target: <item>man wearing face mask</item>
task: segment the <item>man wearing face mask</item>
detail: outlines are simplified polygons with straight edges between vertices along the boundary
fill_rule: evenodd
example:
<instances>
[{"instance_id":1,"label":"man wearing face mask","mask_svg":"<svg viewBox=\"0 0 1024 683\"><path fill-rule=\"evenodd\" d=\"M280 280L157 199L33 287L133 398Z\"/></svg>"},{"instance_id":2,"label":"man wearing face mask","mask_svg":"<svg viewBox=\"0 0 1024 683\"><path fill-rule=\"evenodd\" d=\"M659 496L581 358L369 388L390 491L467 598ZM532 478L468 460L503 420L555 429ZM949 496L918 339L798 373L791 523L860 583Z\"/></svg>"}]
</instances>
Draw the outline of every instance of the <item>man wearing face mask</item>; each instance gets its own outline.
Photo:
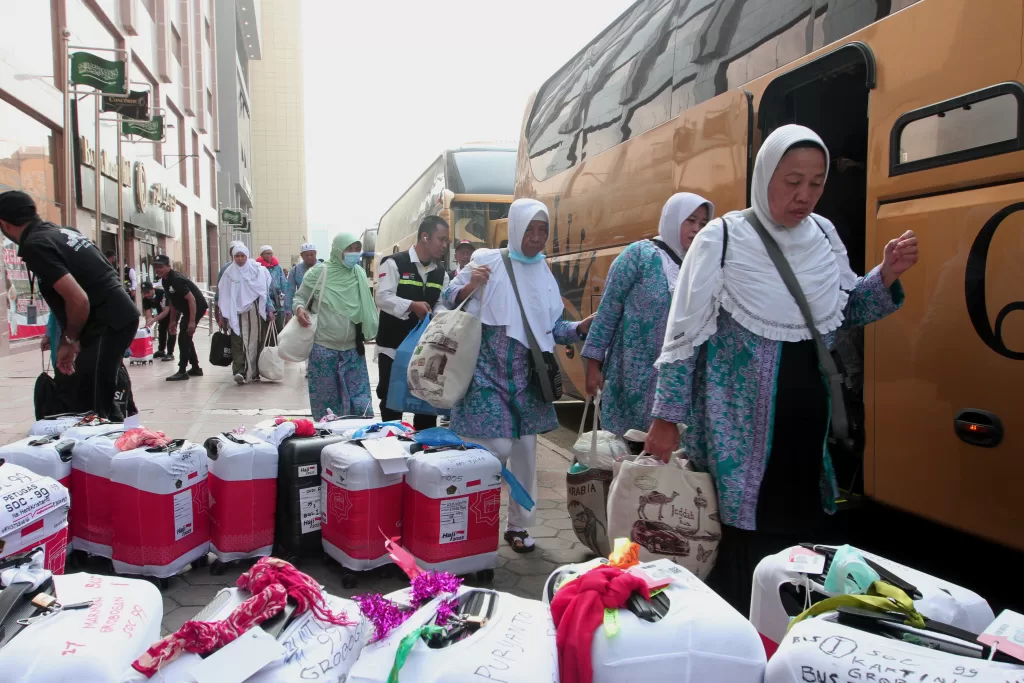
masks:
<instances>
[{"instance_id":1,"label":"man wearing face mask","mask_svg":"<svg viewBox=\"0 0 1024 683\"><path fill-rule=\"evenodd\" d=\"M382 260L375 296L376 305L380 310L380 323L377 339L379 378L377 390L383 420L401 420L402 413L386 408L388 387L396 350L421 319L431 313L444 310L440 295L449 284L449 277L443 267L442 260L449 244L449 225L438 216L428 216L420 222L415 245L406 252L397 253ZM418 431L436 426L436 415L415 415L414 426Z\"/></svg>"},{"instance_id":2,"label":"man wearing face mask","mask_svg":"<svg viewBox=\"0 0 1024 683\"><path fill-rule=\"evenodd\" d=\"M44 221L38 216L33 199L22 191L8 191L0 195L0 231L19 246L18 254L36 278L39 290L60 324L63 334L57 352L57 368L66 375L77 374L76 411L94 411L101 417L118 421L125 417L114 404L118 370L139 326L139 312L124 289L119 276L96 246L78 232Z\"/></svg>"}]
</instances>

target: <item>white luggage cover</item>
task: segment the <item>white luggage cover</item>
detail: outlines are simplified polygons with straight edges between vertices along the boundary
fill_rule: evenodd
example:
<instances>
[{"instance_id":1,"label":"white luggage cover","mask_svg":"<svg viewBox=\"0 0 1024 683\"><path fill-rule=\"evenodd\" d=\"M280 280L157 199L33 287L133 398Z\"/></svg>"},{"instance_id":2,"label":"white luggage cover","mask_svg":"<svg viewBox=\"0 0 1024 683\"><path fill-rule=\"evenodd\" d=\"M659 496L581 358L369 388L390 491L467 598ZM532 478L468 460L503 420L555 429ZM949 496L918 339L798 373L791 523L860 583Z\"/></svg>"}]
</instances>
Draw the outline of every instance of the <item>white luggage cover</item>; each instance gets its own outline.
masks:
<instances>
[{"instance_id":1,"label":"white luggage cover","mask_svg":"<svg viewBox=\"0 0 1024 683\"><path fill-rule=\"evenodd\" d=\"M385 537L390 538L402 535L404 480L402 473L385 474L377 460L359 442L343 442L330 445L323 449L321 456L321 531L324 551L346 568L361 571L391 563L390 557L384 547Z\"/></svg>"},{"instance_id":2,"label":"white luggage cover","mask_svg":"<svg viewBox=\"0 0 1024 683\"><path fill-rule=\"evenodd\" d=\"M373 416L367 417L346 417L330 420L326 419L315 423L315 427L319 430L326 430L334 434L348 435L360 428L375 424L380 421Z\"/></svg>"},{"instance_id":3,"label":"white luggage cover","mask_svg":"<svg viewBox=\"0 0 1024 683\"><path fill-rule=\"evenodd\" d=\"M34 422L28 433L29 436L62 435L67 430L74 426L85 418L89 416L88 414L75 414L71 415L64 415L47 418Z\"/></svg>"},{"instance_id":4,"label":"white luggage cover","mask_svg":"<svg viewBox=\"0 0 1024 683\"><path fill-rule=\"evenodd\" d=\"M644 683L648 681L672 681L676 683L761 683L766 663L765 653L757 632L747 620L692 573L667 558L638 565L646 574L655 579L669 579L673 582L663 591L669 601L668 611L659 621L651 622L641 619L628 609L618 609L619 634L610 638L601 626L595 632L592 645L593 683ZM556 570L548 580L543 598L548 603L560 575L581 573L608 561L598 559L581 565L569 565Z\"/></svg>"},{"instance_id":5,"label":"white luggage cover","mask_svg":"<svg viewBox=\"0 0 1024 683\"><path fill-rule=\"evenodd\" d=\"M501 464L495 456L483 449L453 450L422 452L409 457L404 499L403 526L403 545L417 560L422 568L461 574L493 568L497 563L498 531L501 489Z\"/></svg>"},{"instance_id":6,"label":"white luggage cover","mask_svg":"<svg viewBox=\"0 0 1024 683\"><path fill-rule=\"evenodd\" d=\"M984 598L969 590L879 556L860 550L863 555L918 588L923 597L914 601L915 607L926 617L976 633L983 631L995 618L993 611ZM786 584L803 585L809 580L812 591L830 596L835 595L824 590L825 576L801 574L787 569L790 554L797 546L763 558L754 571L750 616L750 620L761 635L770 656L785 634L791 618L786 612L780 598L780 587Z\"/></svg>"},{"instance_id":7,"label":"white luggage cover","mask_svg":"<svg viewBox=\"0 0 1024 683\"><path fill-rule=\"evenodd\" d=\"M5 683L117 683L131 663L159 638L163 612L162 599L158 589L147 581L78 573L55 579L57 600L68 604L91 599L95 601L90 608L65 611L39 620L24 629L0 651L0 671Z\"/></svg>"},{"instance_id":8,"label":"white luggage cover","mask_svg":"<svg viewBox=\"0 0 1024 683\"><path fill-rule=\"evenodd\" d=\"M72 543L76 550L107 558L111 558L112 524L111 462L120 453L114 444L124 431L119 426L111 425L112 430L75 443L72 453L71 491L75 502L75 512L71 521L71 531Z\"/></svg>"},{"instance_id":9,"label":"white luggage cover","mask_svg":"<svg viewBox=\"0 0 1024 683\"><path fill-rule=\"evenodd\" d=\"M245 679L245 683L301 683L308 680L332 683L345 683L347 675L359 656L368 637L369 626L356 603L325 593L325 598L331 611L335 613L344 612L350 621L358 622L352 626L338 626L317 620L310 612L294 617L277 639L286 649L285 656L266 665L255 674ZM203 660L198 654L184 653L149 679L133 670L125 674L124 683L141 683L145 681L164 683L194 683L197 679L194 673ZM217 594L212 604L223 602L220 608L200 615L204 621L218 621L227 618L235 608L251 596L250 592L235 588L225 588Z\"/></svg>"},{"instance_id":10,"label":"white luggage cover","mask_svg":"<svg viewBox=\"0 0 1024 683\"><path fill-rule=\"evenodd\" d=\"M246 434L222 434L208 440L206 444L209 473L209 506L211 549L223 562L270 555L273 549L278 465L278 448L257 437Z\"/></svg>"},{"instance_id":11,"label":"white luggage cover","mask_svg":"<svg viewBox=\"0 0 1024 683\"><path fill-rule=\"evenodd\" d=\"M835 622L833 613L797 623L789 632L767 666L764 683L794 683L813 682L836 683L919 683L1024 683L1024 666L954 655L851 628Z\"/></svg>"},{"instance_id":12,"label":"white luggage cover","mask_svg":"<svg viewBox=\"0 0 1024 683\"><path fill-rule=\"evenodd\" d=\"M37 474L23 467L10 463L3 463L0 469L0 559L38 547L43 547L45 556L45 568L56 574L62 574L65 566L67 543L67 521L70 504L67 488L54 479Z\"/></svg>"},{"instance_id":13,"label":"white luggage cover","mask_svg":"<svg viewBox=\"0 0 1024 683\"><path fill-rule=\"evenodd\" d=\"M518 597L511 594L462 586L459 591L460 596L473 591L492 593L497 599L494 611L481 628L467 638L439 649L431 649L420 639L413 646L399 674L399 682L432 683L478 683L482 681L499 681L505 683L558 683L558 669L555 630L549 611L542 602ZM422 625L434 620L439 600L434 600L423 607L384 639L365 647L358 661L349 674L348 683L385 683L388 679L399 643L406 635ZM386 596L396 602L407 604L408 589ZM619 683L630 680L622 677L623 672L619 672Z\"/></svg>"},{"instance_id":14,"label":"white luggage cover","mask_svg":"<svg viewBox=\"0 0 1024 683\"><path fill-rule=\"evenodd\" d=\"M41 476L49 477L58 481L66 488L70 488L71 480L71 448L74 442L65 437L53 435L46 436L31 436L0 447L0 458L9 463L23 467Z\"/></svg>"},{"instance_id":15,"label":"white luggage cover","mask_svg":"<svg viewBox=\"0 0 1024 683\"><path fill-rule=\"evenodd\" d=\"M62 436L67 439L82 440L89 438L96 435L122 433L129 428L123 423L110 422L96 418L76 425L65 431Z\"/></svg>"},{"instance_id":16,"label":"white luggage cover","mask_svg":"<svg viewBox=\"0 0 1024 683\"><path fill-rule=\"evenodd\" d=\"M206 451L202 446L185 441L160 449L140 448L120 453L111 463L112 556L114 571L118 573L147 575L162 578L173 576L209 551L208 474Z\"/></svg>"}]
</instances>

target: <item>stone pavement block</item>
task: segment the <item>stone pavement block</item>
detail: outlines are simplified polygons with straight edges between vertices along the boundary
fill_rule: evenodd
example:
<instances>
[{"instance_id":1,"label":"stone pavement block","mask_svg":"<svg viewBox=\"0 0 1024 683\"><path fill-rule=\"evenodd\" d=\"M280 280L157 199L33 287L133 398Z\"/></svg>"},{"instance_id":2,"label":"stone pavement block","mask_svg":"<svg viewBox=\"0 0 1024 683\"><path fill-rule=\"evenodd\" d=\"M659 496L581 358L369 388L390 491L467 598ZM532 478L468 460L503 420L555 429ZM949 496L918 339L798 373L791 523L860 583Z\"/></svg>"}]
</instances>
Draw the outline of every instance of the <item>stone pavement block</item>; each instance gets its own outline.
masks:
<instances>
[{"instance_id":1,"label":"stone pavement block","mask_svg":"<svg viewBox=\"0 0 1024 683\"><path fill-rule=\"evenodd\" d=\"M557 530L547 526L540 525L529 528L530 535L536 538L547 537L553 537L557 535Z\"/></svg>"},{"instance_id":2,"label":"stone pavement block","mask_svg":"<svg viewBox=\"0 0 1024 683\"><path fill-rule=\"evenodd\" d=\"M201 607L191 606L182 606L170 612L165 612L162 624L162 633L166 634L177 631L187 621L188 621L200 611Z\"/></svg>"},{"instance_id":3,"label":"stone pavement block","mask_svg":"<svg viewBox=\"0 0 1024 683\"><path fill-rule=\"evenodd\" d=\"M522 576L535 575L548 575L556 568L556 564L543 558L542 554L538 549L530 553L523 554L521 558L508 564L505 570L512 573Z\"/></svg>"},{"instance_id":4,"label":"stone pavement block","mask_svg":"<svg viewBox=\"0 0 1024 683\"><path fill-rule=\"evenodd\" d=\"M525 576L520 579L516 587L516 594L524 598L535 600L542 600L544 587L550 575L550 572L542 575Z\"/></svg>"},{"instance_id":5,"label":"stone pavement block","mask_svg":"<svg viewBox=\"0 0 1024 683\"><path fill-rule=\"evenodd\" d=\"M184 607L203 607L213 600L213 597L225 586L218 584L212 585L190 585L183 588L173 594L173 600Z\"/></svg>"},{"instance_id":6,"label":"stone pavement block","mask_svg":"<svg viewBox=\"0 0 1024 683\"><path fill-rule=\"evenodd\" d=\"M559 566L584 562L597 556L587 548L581 544L576 544L576 547L570 549L566 548L551 550L545 550L543 554L545 558Z\"/></svg>"},{"instance_id":7,"label":"stone pavement block","mask_svg":"<svg viewBox=\"0 0 1024 683\"><path fill-rule=\"evenodd\" d=\"M552 528L560 530L571 530L574 526L567 515L562 517L550 518L545 521L545 525Z\"/></svg>"}]
</instances>

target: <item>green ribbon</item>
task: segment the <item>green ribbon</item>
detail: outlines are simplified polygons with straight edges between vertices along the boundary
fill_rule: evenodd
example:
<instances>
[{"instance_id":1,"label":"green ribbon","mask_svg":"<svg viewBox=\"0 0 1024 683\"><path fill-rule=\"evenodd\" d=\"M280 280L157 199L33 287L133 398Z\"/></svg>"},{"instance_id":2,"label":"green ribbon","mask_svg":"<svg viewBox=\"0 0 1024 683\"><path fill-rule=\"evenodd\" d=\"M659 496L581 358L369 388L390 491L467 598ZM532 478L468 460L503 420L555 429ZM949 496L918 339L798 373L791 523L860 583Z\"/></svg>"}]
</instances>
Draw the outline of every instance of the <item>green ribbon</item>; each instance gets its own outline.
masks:
<instances>
[{"instance_id":1,"label":"green ribbon","mask_svg":"<svg viewBox=\"0 0 1024 683\"><path fill-rule=\"evenodd\" d=\"M604 613L603 624L606 636L610 638L617 636L620 631L620 625L618 615L618 609L606 609Z\"/></svg>"},{"instance_id":2,"label":"green ribbon","mask_svg":"<svg viewBox=\"0 0 1024 683\"><path fill-rule=\"evenodd\" d=\"M911 598L902 590L891 584L881 581L875 581L864 595L841 595L826 599L810 607L792 620L787 630L802 620L835 610L841 606L851 606L878 612L895 612L906 616L904 623L915 628L926 628L924 617L916 609Z\"/></svg>"},{"instance_id":3,"label":"green ribbon","mask_svg":"<svg viewBox=\"0 0 1024 683\"><path fill-rule=\"evenodd\" d=\"M410 652L419 638L445 632L445 628L435 625L427 624L417 628L408 634L401 640L397 650L394 663L388 678L388 683L399 683L399 673L405 663Z\"/></svg>"}]
</instances>

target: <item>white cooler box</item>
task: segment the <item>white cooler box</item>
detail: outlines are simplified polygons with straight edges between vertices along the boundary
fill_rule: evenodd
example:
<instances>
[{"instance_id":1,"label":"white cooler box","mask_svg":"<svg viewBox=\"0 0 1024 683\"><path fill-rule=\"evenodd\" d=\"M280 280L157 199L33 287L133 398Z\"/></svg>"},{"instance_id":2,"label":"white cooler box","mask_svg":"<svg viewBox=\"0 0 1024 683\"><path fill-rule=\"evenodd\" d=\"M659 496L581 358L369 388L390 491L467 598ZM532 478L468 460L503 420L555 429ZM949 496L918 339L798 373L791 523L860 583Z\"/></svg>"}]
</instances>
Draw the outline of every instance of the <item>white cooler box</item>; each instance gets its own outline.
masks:
<instances>
[{"instance_id":1,"label":"white cooler box","mask_svg":"<svg viewBox=\"0 0 1024 683\"><path fill-rule=\"evenodd\" d=\"M146 575L164 579L179 573L194 561L205 558L210 547L207 480L208 474L206 452L202 446L185 441L176 441L163 448L140 448L121 453L111 463L112 558L114 571L121 574Z\"/></svg>"},{"instance_id":2,"label":"white cooler box","mask_svg":"<svg viewBox=\"0 0 1024 683\"><path fill-rule=\"evenodd\" d=\"M501 464L495 456L483 449L453 450L420 452L409 458L404 490L403 519L403 545L422 568L462 575L474 572L485 572L484 578L491 574L497 562L501 485Z\"/></svg>"},{"instance_id":3,"label":"white cooler box","mask_svg":"<svg viewBox=\"0 0 1024 683\"><path fill-rule=\"evenodd\" d=\"M273 549L278 468L278 448L255 436L226 433L205 441L209 473L209 508L211 551L223 562L270 555Z\"/></svg>"},{"instance_id":4,"label":"white cooler box","mask_svg":"<svg viewBox=\"0 0 1024 683\"><path fill-rule=\"evenodd\" d=\"M64 604L95 600L90 608L64 611L38 620L23 630L0 651L0 675L5 683L118 683L133 661L159 638L163 613L162 599L158 589L147 581L79 573L55 578L56 598Z\"/></svg>"},{"instance_id":5,"label":"white cooler box","mask_svg":"<svg viewBox=\"0 0 1024 683\"><path fill-rule=\"evenodd\" d=\"M266 665L253 675L245 679L245 683L300 683L309 680L331 683L344 683L347 675L360 654L369 635L369 628L356 603L324 593L330 610L335 613L344 612L351 621L358 622L352 626L338 626L318 620L309 612L294 617L276 639L286 650L285 656ZM184 652L179 658L164 667L150 679L133 670L125 676L124 683L141 683L145 681L164 683L195 683L197 670L203 659L198 655ZM192 619L198 621L218 621L227 618L235 608L251 596L250 592L235 588L225 588L216 595L209 605Z\"/></svg>"},{"instance_id":6,"label":"white cooler box","mask_svg":"<svg viewBox=\"0 0 1024 683\"><path fill-rule=\"evenodd\" d=\"M0 511L0 559L39 547L44 548L45 568L56 574L63 574L65 564L68 538L67 520L70 504L67 488L54 479L37 474L16 464L6 463L0 465L0 500L4 504Z\"/></svg>"},{"instance_id":7,"label":"white cooler box","mask_svg":"<svg viewBox=\"0 0 1024 683\"><path fill-rule=\"evenodd\" d=\"M385 539L402 535L404 477L402 473L385 474L379 462L357 441L331 444L321 453L321 532L324 551L346 568L355 571L363 571L390 563L391 559L384 546Z\"/></svg>"},{"instance_id":8,"label":"white cooler box","mask_svg":"<svg viewBox=\"0 0 1024 683\"><path fill-rule=\"evenodd\" d=\"M892 683L1019 683L1024 680L1024 665L988 661L975 657L955 655L853 628L835 622L835 612L795 624L767 665L764 683L797 683L823 681L829 683L887 682Z\"/></svg>"},{"instance_id":9,"label":"white cooler box","mask_svg":"<svg viewBox=\"0 0 1024 683\"><path fill-rule=\"evenodd\" d=\"M61 435L66 431L87 418L94 417L92 413L83 413L81 414L64 414L52 416L34 422L28 433L29 436Z\"/></svg>"},{"instance_id":10,"label":"white cooler box","mask_svg":"<svg viewBox=\"0 0 1024 683\"><path fill-rule=\"evenodd\" d=\"M114 457L121 453L114 444L124 431L116 429L75 442L72 453L71 492L75 502L75 513L72 518L71 533L73 547L78 551L110 559L112 552L112 515L111 464Z\"/></svg>"},{"instance_id":11,"label":"white cooler box","mask_svg":"<svg viewBox=\"0 0 1024 683\"><path fill-rule=\"evenodd\" d=\"M834 595L824 590L825 575L809 575L787 570L790 554L800 546L796 546L761 559L754 572L750 614L750 619L761 635L767 654L771 657L784 635L791 619L804 610L804 602L796 590L802 587L806 592L806 582L810 582L813 603ZM986 601L974 592L879 556L861 550L862 555L918 589L922 597L914 599L915 606L925 617L973 632L979 633L994 620L994 613Z\"/></svg>"},{"instance_id":12,"label":"white cooler box","mask_svg":"<svg viewBox=\"0 0 1024 683\"><path fill-rule=\"evenodd\" d=\"M525 599L510 594L462 586L457 596L464 605L470 600L481 601L487 607L483 613L488 618L481 628L464 639L434 650L420 639L412 647L398 677L400 683L467 683L485 681L501 681L505 683L558 683L558 668L555 631L549 611L543 602ZM435 618L438 599L423 607L384 639L365 647L349 675L347 683L387 683L399 643L410 632ZM407 605L407 589L386 597Z\"/></svg>"},{"instance_id":13,"label":"white cooler box","mask_svg":"<svg viewBox=\"0 0 1024 683\"><path fill-rule=\"evenodd\" d=\"M63 436L49 435L47 436L31 436L0 447L0 458L9 463L23 467L41 476L49 477L58 481L66 488L71 488L71 455L74 442Z\"/></svg>"},{"instance_id":14,"label":"white cooler box","mask_svg":"<svg viewBox=\"0 0 1024 683\"><path fill-rule=\"evenodd\" d=\"M619 633L610 639L601 626L595 631L592 647L593 683L646 683L652 681L672 681L676 683L761 683L766 663L766 657L757 632L747 620L687 569L666 558L638 565L644 572L654 579L671 579L672 583L648 603L638 596L637 600L654 610L645 620L629 608L618 609ZM562 581L580 574L607 561L599 559L579 565L568 565L557 570L549 577L544 589L544 601L548 604Z\"/></svg>"}]
</instances>

